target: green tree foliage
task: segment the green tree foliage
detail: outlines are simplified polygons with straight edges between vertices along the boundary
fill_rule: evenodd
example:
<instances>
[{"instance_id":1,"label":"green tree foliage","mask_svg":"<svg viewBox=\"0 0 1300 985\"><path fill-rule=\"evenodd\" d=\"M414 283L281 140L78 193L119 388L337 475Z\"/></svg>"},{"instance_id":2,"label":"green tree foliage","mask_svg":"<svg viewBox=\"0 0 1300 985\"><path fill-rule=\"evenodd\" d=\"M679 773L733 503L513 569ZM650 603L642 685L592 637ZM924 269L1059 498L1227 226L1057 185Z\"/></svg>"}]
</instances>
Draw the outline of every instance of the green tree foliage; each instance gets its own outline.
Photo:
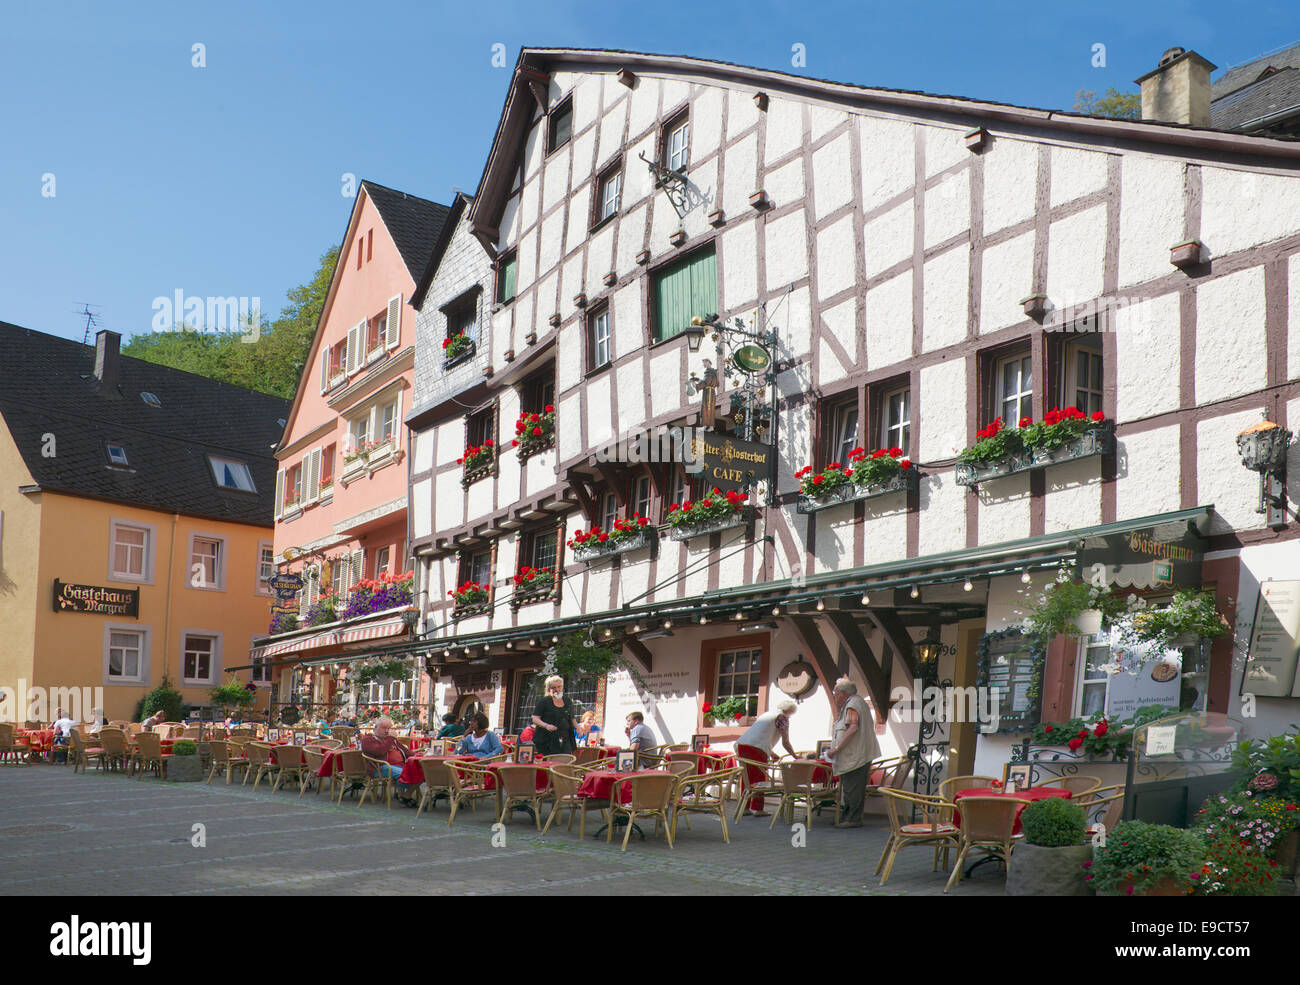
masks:
<instances>
[{"instance_id":1,"label":"green tree foliage","mask_svg":"<svg viewBox=\"0 0 1300 985\"><path fill-rule=\"evenodd\" d=\"M1072 110L1078 113L1122 119L1137 120L1141 118L1141 101L1139 93L1123 92L1111 87L1099 98L1095 90L1079 90L1076 94L1076 102Z\"/></svg>"},{"instance_id":2,"label":"green tree foliage","mask_svg":"<svg viewBox=\"0 0 1300 985\"><path fill-rule=\"evenodd\" d=\"M274 322L263 318L257 342L246 342L237 334L217 334L196 332L177 325L177 331L136 335L122 350L123 355L186 371L242 387L291 399L297 389L338 258L336 246L322 256L317 270L311 280L290 290L287 305Z\"/></svg>"}]
</instances>

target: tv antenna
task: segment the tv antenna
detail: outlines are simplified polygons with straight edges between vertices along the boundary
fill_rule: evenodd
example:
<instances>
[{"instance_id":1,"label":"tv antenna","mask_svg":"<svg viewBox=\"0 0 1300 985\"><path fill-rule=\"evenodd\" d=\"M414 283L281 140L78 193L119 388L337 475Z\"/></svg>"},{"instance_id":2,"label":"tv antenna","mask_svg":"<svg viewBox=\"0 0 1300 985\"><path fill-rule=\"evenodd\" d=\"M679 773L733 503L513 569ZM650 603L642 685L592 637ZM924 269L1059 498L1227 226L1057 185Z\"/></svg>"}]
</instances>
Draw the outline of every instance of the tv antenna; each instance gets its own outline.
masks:
<instances>
[{"instance_id":1,"label":"tv antenna","mask_svg":"<svg viewBox=\"0 0 1300 985\"><path fill-rule=\"evenodd\" d=\"M99 325L96 321L97 315L90 310L92 307L97 308L101 307L100 305L83 302L77 302L83 304L83 309L76 313L86 318L86 323L83 338L83 345L88 345L91 334L92 327L98 329Z\"/></svg>"}]
</instances>

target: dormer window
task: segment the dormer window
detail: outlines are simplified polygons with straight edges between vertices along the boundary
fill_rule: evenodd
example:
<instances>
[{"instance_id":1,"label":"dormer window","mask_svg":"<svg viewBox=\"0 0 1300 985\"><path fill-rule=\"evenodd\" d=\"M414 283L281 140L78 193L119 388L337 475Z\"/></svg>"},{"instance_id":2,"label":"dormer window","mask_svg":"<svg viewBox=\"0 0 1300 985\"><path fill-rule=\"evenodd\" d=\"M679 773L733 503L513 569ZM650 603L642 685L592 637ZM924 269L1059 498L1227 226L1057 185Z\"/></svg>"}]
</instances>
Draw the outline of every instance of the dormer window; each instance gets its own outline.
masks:
<instances>
[{"instance_id":1,"label":"dormer window","mask_svg":"<svg viewBox=\"0 0 1300 985\"><path fill-rule=\"evenodd\" d=\"M219 487L227 489L234 489L247 492L256 492L249 468L244 462L217 457L209 455L209 460L216 483Z\"/></svg>"},{"instance_id":2,"label":"dormer window","mask_svg":"<svg viewBox=\"0 0 1300 985\"><path fill-rule=\"evenodd\" d=\"M112 444L108 444L107 447L108 456L111 464L118 466L128 466L129 464L127 453L122 445Z\"/></svg>"},{"instance_id":3,"label":"dormer window","mask_svg":"<svg viewBox=\"0 0 1300 985\"><path fill-rule=\"evenodd\" d=\"M552 110L549 115L548 142L548 153L553 152L568 142L572 135L572 99L567 99Z\"/></svg>"}]
</instances>

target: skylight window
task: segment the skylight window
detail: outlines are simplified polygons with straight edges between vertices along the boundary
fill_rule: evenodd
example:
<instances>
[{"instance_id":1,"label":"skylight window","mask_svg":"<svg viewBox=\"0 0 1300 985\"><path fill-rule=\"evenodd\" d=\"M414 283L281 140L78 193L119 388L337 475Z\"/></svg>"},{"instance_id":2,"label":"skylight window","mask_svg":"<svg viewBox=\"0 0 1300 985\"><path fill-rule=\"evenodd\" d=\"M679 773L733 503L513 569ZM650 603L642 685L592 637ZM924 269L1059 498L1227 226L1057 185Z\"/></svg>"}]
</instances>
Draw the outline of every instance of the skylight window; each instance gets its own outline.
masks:
<instances>
[{"instance_id":1,"label":"skylight window","mask_svg":"<svg viewBox=\"0 0 1300 985\"><path fill-rule=\"evenodd\" d=\"M250 471L245 462L215 457L210 455L209 460L216 483L220 488L233 489L249 492L257 492Z\"/></svg>"},{"instance_id":2,"label":"skylight window","mask_svg":"<svg viewBox=\"0 0 1300 985\"><path fill-rule=\"evenodd\" d=\"M124 447L116 444L108 444L107 448L109 459L111 464L121 466L129 466L128 457Z\"/></svg>"},{"instance_id":3,"label":"skylight window","mask_svg":"<svg viewBox=\"0 0 1300 985\"><path fill-rule=\"evenodd\" d=\"M152 407L159 408L162 406L161 400L154 394L150 392L140 392L141 399L148 405Z\"/></svg>"}]
</instances>

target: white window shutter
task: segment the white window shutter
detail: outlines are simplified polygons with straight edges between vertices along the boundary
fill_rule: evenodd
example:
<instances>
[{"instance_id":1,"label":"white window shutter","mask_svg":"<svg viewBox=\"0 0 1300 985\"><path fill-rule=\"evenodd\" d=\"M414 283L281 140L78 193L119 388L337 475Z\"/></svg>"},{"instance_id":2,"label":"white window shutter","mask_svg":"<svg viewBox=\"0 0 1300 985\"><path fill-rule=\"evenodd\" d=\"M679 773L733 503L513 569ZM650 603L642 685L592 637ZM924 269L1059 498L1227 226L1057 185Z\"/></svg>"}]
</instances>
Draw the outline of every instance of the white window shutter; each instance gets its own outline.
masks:
<instances>
[{"instance_id":1,"label":"white window shutter","mask_svg":"<svg viewBox=\"0 0 1300 985\"><path fill-rule=\"evenodd\" d=\"M363 571L364 561L364 550L358 549L352 553L351 562L351 585L354 586L361 580Z\"/></svg>"},{"instance_id":2,"label":"white window shutter","mask_svg":"<svg viewBox=\"0 0 1300 985\"><path fill-rule=\"evenodd\" d=\"M387 348L392 348L398 345L400 338L400 331L402 308L402 299L400 294L389 300L387 309L386 336L385 344Z\"/></svg>"},{"instance_id":3,"label":"white window shutter","mask_svg":"<svg viewBox=\"0 0 1300 985\"><path fill-rule=\"evenodd\" d=\"M323 393L328 389L329 365L329 352L327 348L322 354L321 359L320 384L320 392Z\"/></svg>"},{"instance_id":4,"label":"white window shutter","mask_svg":"<svg viewBox=\"0 0 1300 985\"><path fill-rule=\"evenodd\" d=\"M279 519L283 511L285 471L281 469L277 471L275 490L274 519Z\"/></svg>"},{"instance_id":5,"label":"white window shutter","mask_svg":"<svg viewBox=\"0 0 1300 985\"><path fill-rule=\"evenodd\" d=\"M361 349L364 344L364 335L358 332L358 327L355 326L348 331L346 356L346 372L349 374L354 373L361 361Z\"/></svg>"},{"instance_id":6,"label":"white window shutter","mask_svg":"<svg viewBox=\"0 0 1300 985\"><path fill-rule=\"evenodd\" d=\"M304 502L315 502L319 496L320 462L321 450L316 450L305 456L303 465L305 473Z\"/></svg>"}]
</instances>

